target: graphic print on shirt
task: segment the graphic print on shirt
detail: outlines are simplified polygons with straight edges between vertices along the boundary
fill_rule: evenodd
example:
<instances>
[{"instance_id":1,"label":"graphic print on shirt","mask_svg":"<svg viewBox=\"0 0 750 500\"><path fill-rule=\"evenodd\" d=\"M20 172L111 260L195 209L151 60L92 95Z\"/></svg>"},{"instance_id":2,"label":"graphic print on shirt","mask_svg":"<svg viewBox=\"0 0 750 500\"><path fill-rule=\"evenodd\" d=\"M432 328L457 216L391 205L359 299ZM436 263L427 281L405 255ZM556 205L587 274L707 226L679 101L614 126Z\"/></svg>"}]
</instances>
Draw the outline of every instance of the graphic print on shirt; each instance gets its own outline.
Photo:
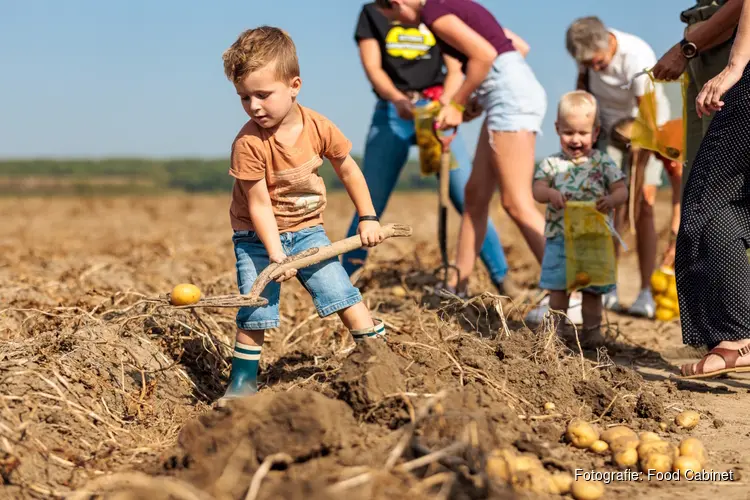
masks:
<instances>
[{"instance_id":1,"label":"graphic print on shirt","mask_svg":"<svg viewBox=\"0 0 750 500\"><path fill-rule=\"evenodd\" d=\"M325 186L322 178L317 171L323 164L322 158L317 154L307 161L294 168L270 173L271 181L274 187L273 192L270 192L272 204L275 212L279 229L286 229L301 220L309 219L318 215L324 210L326 203Z\"/></svg>"},{"instance_id":2,"label":"graphic print on shirt","mask_svg":"<svg viewBox=\"0 0 750 500\"><path fill-rule=\"evenodd\" d=\"M436 39L423 23L418 27L405 27L399 24L394 24L389 31L385 39L385 45L387 53L392 57L397 57L409 60L424 59L431 59L430 51L436 44Z\"/></svg>"}]
</instances>

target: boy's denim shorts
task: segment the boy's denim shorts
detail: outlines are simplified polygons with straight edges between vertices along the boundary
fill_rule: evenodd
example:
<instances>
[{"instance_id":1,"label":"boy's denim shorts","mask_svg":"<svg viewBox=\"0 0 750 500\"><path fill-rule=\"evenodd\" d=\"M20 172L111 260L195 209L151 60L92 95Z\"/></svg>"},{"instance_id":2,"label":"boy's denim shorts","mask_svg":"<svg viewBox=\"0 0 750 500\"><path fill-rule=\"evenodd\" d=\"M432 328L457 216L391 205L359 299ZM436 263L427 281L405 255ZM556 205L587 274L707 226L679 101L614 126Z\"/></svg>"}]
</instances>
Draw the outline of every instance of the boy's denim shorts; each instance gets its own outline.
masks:
<instances>
[{"instance_id":1,"label":"boy's denim shorts","mask_svg":"<svg viewBox=\"0 0 750 500\"><path fill-rule=\"evenodd\" d=\"M334 257L320 263L298 270L297 277L310 294L319 316L324 317L357 304L363 300L359 291L351 282L338 258ZM240 294L248 294L259 273L269 265L269 256L257 233L250 231L235 231L232 239L236 258L237 278ZM280 326L279 301L281 284L272 280L260 294L268 300L268 304L260 307L241 307L236 315L236 323L239 328L246 330L263 330ZM331 244L322 226L319 225L293 232L280 233L282 247L287 256L312 248L326 246Z\"/></svg>"},{"instance_id":2,"label":"boy's denim shorts","mask_svg":"<svg viewBox=\"0 0 750 500\"><path fill-rule=\"evenodd\" d=\"M545 249L541 267L542 267L539 288L554 291L565 291L567 287L565 239L561 236L546 239ZM595 286L584 288L583 292L599 295L603 295L608 293L615 289L615 284L604 286Z\"/></svg>"},{"instance_id":3,"label":"boy's denim shorts","mask_svg":"<svg viewBox=\"0 0 750 500\"><path fill-rule=\"evenodd\" d=\"M523 56L518 51L510 51L499 55L495 60L487 76L476 92L478 102L487 113L487 124L489 131L498 131L513 132L525 130L541 134L541 129L547 106L547 94Z\"/></svg>"}]
</instances>

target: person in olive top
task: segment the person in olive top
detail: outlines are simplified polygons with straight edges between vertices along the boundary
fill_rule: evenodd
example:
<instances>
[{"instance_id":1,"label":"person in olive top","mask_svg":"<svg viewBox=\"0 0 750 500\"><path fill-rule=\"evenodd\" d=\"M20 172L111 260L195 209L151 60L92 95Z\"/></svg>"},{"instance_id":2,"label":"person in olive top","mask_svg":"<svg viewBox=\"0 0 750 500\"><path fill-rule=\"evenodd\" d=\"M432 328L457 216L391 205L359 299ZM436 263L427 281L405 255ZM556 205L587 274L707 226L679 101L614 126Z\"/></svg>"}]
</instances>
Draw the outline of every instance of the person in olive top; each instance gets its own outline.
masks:
<instances>
[{"instance_id":1,"label":"person in olive top","mask_svg":"<svg viewBox=\"0 0 750 500\"><path fill-rule=\"evenodd\" d=\"M359 46L361 62L377 99L366 143L363 162L364 175L378 216L383 213L400 174L407 161L410 148L415 144L414 109L439 98L443 91L453 93L463 81L460 63L453 59L451 64L445 61L433 35L423 24L411 25L390 22L372 2L363 5L355 32L355 39ZM508 269L506 258L497 232L492 222L487 221L487 232L481 251L481 257L495 285L500 293L511 293L505 279ZM463 213L465 187L472 169L472 160L459 132L451 144L451 150L459 167L450 172L450 199L459 213ZM351 275L361 267L368 253L364 248L343 255L344 268ZM348 237L356 234L359 219L355 214L348 232Z\"/></svg>"},{"instance_id":2,"label":"person in olive top","mask_svg":"<svg viewBox=\"0 0 750 500\"><path fill-rule=\"evenodd\" d=\"M696 5L681 13L680 18L686 25L683 39L668 50L652 69L656 79L671 81L678 79L686 71L689 77L686 95L687 116L686 129L686 162L683 170L682 183L683 190L686 183L698 149L712 119L712 115L698 116L695 102L699 92L707 82L719 74L728 63L742 7L742 0L697 0Z\"/></svg>"}]
</instances>

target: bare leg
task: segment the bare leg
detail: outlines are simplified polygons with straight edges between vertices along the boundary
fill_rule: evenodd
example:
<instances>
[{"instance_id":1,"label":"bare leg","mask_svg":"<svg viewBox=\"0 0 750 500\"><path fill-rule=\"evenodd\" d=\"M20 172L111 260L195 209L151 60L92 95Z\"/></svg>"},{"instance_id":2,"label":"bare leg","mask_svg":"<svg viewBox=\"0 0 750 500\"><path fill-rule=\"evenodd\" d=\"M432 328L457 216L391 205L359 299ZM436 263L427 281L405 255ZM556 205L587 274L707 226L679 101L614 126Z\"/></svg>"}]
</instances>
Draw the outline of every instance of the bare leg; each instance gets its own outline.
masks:
<instances>
[{"instance_id":1,"label":"bare leg","mask_svg":"<svg viewBox=\"0 0 750 500\"><path fill-rule=\"evenodd\" d=\"M350 330L361 330L374 327L374 324L370 312L364 302L360 302L337 313L346 327Z\"/></svg>"},{"instance_id":2,"label":"bare leg","mask_svg":"<svg viewBox=\"0 0 750 500\"><path fill-rule=\"evenodd\" d=\"M651 276L655 268L657 249L657 236L654 221L654 207L657 191L656 186L648 186L644 185L639 218L636 227L636 234L639 263L641 282L641 289L645 289L649 287Z\"/></svg>"},{"instance_id":3,"label":"bare leg","mask_svg":"<svg viewBox=\"0 0 750 500\"><path fill-rule=\"evenodd\" d=\"M673 168L666 168L668 174L672 190L672 216L670 226L671 232L669 245L662 259L662 265L673 267L674 266L676 246L676 235L679 229L681 214L681 197L682 175L682 167L678 165Z\"/></svg>"},{"instance_id":4,"label":"bare leg","mask_svg":"<svg viewBox=\"0 0 750 500\"><path fill-rule=\"evenodd\" d=\"M584 292L582 304L583 328L583 333L581 341L582 346L591 348L598 347L604 344L604 339L601 333L602 312L603 308L601 295Z\"/></svg>"},{"instance_id":5,"label":"bare leg","mask_svg":"<svg viewBox=\"0 0 750 500\"><path fill-rule=\"evenodd\" d=\"M456 265L459 271L461 279L457 289L466 290L469 278L473 272L476 260L479 253L485 237L490 204L494 193L497 188L497 182L494 170L492 166L492 156L485 122L479 139L471 173L465 188L465 204L460 227L457 249ZM455 283L448 282L454 287Z\"/></svg>"},{"instance_id":6,"label":"bare leg","mask_svg":"<svg viewBox=\"0 0 750 500\"><path fill-rule=\"evenodd\" d=\"M601 325L603 305L602 304L601 296L585 292L584 291L582 305L583 325L584 331L599 329Z\"/></svg>"},{"instance_id":7,"label":"bare leg","mask_svg":"<svg viewBox=\"0 0 750 500\"><path fill-rule=\"evenodd\" d=\"M490 141L490 133L484 123L479 140L472 173L466 187L466 204L460 230L456 264L461 274L460 289L464 289L473 271L476 259L485 237L489 206L495 187L490 180L497 179L501 190L503 207L518 226L537 260L541 262L544 251L544 217L537 208L533 199L532 190L535 144L536 135L532 132L492 132L492 145Z\"/></svg>"},{"instance_id":8,"label":"bare leg","mask_svg":"<svg viewBox=\"0 0 750 500\"><path fill-rule=\"evenodd\" d=\"M238 328L237 330L236 341L242 344L254 346L262 347L264 342L264 330L244 330Z\"/></svg>"},{"instance_id":9,"label":"bare leg","mask_svg":"<svg viewBox=\"0 0 750 500\"><path fill-rule=\"evenodd\" d=\"M535 161L535 152L536 134L528 131L516 132L492 132L493 164L496 171L500 186L503 207L518 226L537 261L541 263L543 257L545 242L544 231L545 221L544 216L537 208L533 198L532 189Z\"/></svg>"},{"instance_id":10,"label":"bare leg","mask_svg":"<svg viewBox=\"0 0 750 500\"><path fill-rule=\"evenodd\" d=\"M554 311L566 313L568 309L570 296L568 295L566 291L554 290L550 292L550 298L549 305L550 311ZM564 320L561 316L556 316L555 319L556 330L560 332L561 325L565 324Z\"/></svg>"}]
</instances>

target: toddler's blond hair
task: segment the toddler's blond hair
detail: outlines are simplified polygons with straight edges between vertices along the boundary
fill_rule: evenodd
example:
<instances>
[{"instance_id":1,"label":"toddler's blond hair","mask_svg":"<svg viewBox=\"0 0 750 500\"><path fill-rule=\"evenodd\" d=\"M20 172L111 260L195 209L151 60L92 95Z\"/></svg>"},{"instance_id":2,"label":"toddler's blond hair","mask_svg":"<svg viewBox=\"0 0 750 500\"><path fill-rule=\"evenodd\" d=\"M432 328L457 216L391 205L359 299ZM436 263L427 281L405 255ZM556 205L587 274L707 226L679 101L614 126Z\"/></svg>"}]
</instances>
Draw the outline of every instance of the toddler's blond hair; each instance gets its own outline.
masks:
<instances>
[{"instance_id":1,"label":"toddler's blond hair","mask_svg":"<svg viewBox=\"0 0 750 500\"><path fill-rule=\"evenodd\" d=\"M275 70L277 78L282 81L288 81L300 75L299 65L295 45L288 33L278 28L267 26L262 26L257 28L246 30L238 38L223 54L224 70L228 79L235 83L240 83L247 75L264 67L270 63L275 63Z\"/></svg>"},{"instance_id":2,"label":"toddler's blond hair","mask_svg":"<svg viewBox=\"0 0 750 500\"><path fill-rule=\"evenodd\" d=\"M593 115L594 119L593 124L595 128L599 127L600 123L597 100L591 93L583 90L576 90L564 94L561 98L558 105L558 120L567 116L573 113L584 113L587 117Z\"/></svg>"}]
</instances>

